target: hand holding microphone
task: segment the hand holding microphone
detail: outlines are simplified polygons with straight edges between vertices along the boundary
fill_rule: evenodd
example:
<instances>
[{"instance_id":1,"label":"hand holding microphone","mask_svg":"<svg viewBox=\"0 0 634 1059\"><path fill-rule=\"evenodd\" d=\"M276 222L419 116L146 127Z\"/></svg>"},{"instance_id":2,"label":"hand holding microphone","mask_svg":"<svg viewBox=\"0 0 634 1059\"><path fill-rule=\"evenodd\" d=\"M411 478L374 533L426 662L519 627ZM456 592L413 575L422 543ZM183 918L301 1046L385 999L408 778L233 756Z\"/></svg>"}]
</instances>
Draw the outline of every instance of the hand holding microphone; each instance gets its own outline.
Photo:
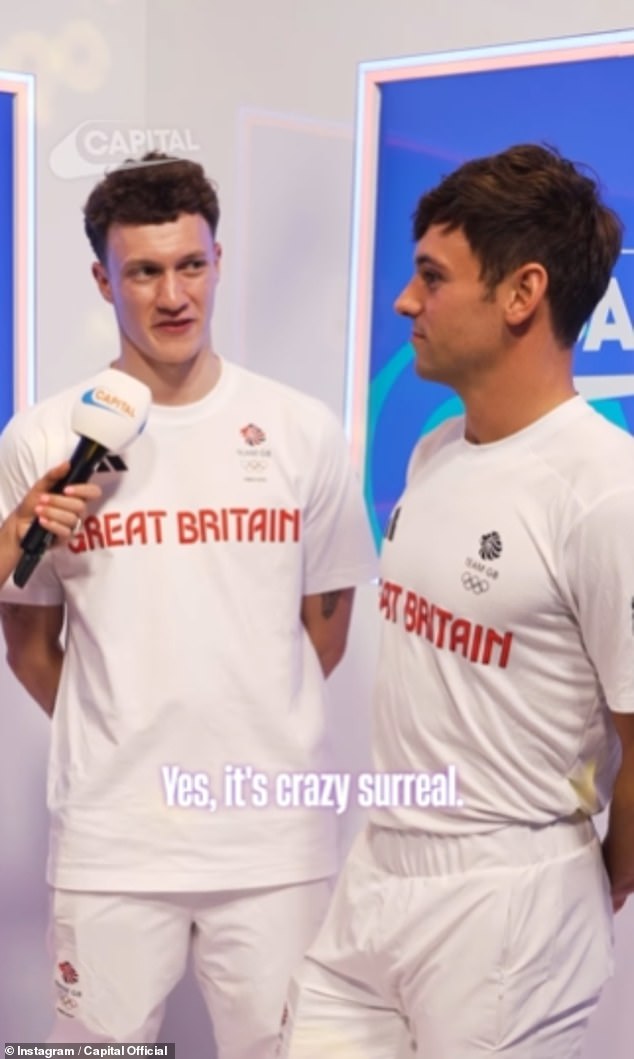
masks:
<instances>
[{"instance_id":1,"label":"hand holding microphone","mask_svg":"<svg viewBox=\"0 0 634 1059\"><path fill-rule=\"evenodd\" d=\"M66 460L52 468L35 483L7 520L14 522L18 559L21 541L29 530L34 519L38 519L44 528L55 534L56 542L70 538L79 526L86 511L86 506L89 501L99 499L101 491L98 485L90 482L65 486L62 494L55 489L57 482L67 474L70 468L70 460Z\"/></svg>"},{"instance_id":2,"label":"hand holding microphone","mask_svg":"<svg viewBox=\"0 0 634 1059\"><path fill-rule=\"evenodd\" d=\"M79 441L70 459L70 470L57 481L50 492L61 493L69 485L86 482L103 456L110 451L117 452L129 445L141 432L146 423L151 401L151 392L144 383L116 369L107 369L95 378L91 386L80 395L71 412L71 427L79 436ZM35 518L21 542L22 556L14 572L13 579L18 588L25 585L46 550L55 541L55 534L46 530Z\"/></svg>"}]
</instances>

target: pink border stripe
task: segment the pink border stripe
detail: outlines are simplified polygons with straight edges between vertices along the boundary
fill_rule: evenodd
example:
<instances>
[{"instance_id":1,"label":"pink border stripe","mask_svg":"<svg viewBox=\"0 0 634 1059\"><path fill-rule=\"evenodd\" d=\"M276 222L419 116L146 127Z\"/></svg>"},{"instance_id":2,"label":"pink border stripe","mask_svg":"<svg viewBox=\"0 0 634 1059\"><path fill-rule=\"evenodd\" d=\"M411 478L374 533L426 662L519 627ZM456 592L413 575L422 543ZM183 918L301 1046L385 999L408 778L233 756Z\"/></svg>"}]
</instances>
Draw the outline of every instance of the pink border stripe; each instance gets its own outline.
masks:
<instances>
[{"instance_id":1,"label":"pink border stripe","mask_svg":"<svg viewBox=\"0 0 634 1059\"><path fill-rule=\"evenodd\" d=\"M33 162L32 138L33 132L33 81L30 75L15 75L2 72L0 76L0 89L14 96L14 140L15 144L14 163L14 268L15 284L14 307L14 406L21 410L34 400L33 285L33 188L32 184Z\"/></svg>"}]
</instances>

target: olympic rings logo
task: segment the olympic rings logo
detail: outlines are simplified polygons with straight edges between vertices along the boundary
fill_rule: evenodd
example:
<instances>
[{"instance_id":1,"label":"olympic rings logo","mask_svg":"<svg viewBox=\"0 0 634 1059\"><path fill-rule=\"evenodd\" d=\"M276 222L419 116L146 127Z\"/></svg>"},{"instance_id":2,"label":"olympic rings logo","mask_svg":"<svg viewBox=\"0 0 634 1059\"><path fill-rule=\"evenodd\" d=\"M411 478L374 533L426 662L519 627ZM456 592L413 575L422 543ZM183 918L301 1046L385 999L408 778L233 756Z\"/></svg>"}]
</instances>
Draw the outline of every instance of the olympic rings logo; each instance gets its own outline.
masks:
<instances>
[{"instance_id":1,"label":"olympic rings logo","mask_svg":"<svg viewBox=\"0 0 634 1059\"><path fill-rule=\"evenodd\" d=\"M253 473L256 472L264 472L267 468L268 464L268 460L258 459L253 459L242 461L242 466L243 470Z\"/></svg>"},{"instance_id":2,"label":"olympic rings logo","mask_svg":"<svg viewBox=\"0 0 634 1059\"><path fill-rule=\"evenodd\" d=\"M490 586L488 580L478 578L466 571L461 575L461 581L465 590L472 591L476 596L487 592Z\"/></svg>"}]
</instances>

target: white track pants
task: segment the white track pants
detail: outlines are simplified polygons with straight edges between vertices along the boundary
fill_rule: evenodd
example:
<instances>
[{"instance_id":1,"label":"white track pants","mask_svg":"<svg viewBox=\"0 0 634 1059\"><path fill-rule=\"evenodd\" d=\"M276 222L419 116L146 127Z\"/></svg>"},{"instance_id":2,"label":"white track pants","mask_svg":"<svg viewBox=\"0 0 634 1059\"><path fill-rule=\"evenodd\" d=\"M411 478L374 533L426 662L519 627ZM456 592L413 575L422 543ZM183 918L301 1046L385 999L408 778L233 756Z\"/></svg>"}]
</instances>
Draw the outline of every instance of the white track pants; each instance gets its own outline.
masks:
<instances>
[{"instance_id":1,"label":"white track pants","mask_svg":"<svg viewBox=\"0 0 634 1059\"><path fill-rule=\"evenodd\" d=\"M611 905L599 844L589 820L537 829L515 825L489 835L450 838L369 828L358 839L343 870L326 921L292 983L278 1053L286 1059L384 1059L416 1053L416 1059L476 1059L494 1054L514 1059L571 1059L579 1054L584 1029L612 967Z\"/></svg>"},{"instance_id":2,"label":"white track pants","mask_svg":"<svg viewBox=\"0 0 634 1059\"><path fill-rule=\"evenodd\" d=\"M114 894L55 891L52 932L55 958L56 1021L48 1043L74 1042L153 1043L160 1029L166 997L183 974L191 947L196 975L214 1027L219 1059L263 1059L273 1053L289 979L324 918L331 887L327 880L280 888L204 894ZM211 1053L211 1041L201 1043L199 1059Z\"/></svg>"}]
</instances>

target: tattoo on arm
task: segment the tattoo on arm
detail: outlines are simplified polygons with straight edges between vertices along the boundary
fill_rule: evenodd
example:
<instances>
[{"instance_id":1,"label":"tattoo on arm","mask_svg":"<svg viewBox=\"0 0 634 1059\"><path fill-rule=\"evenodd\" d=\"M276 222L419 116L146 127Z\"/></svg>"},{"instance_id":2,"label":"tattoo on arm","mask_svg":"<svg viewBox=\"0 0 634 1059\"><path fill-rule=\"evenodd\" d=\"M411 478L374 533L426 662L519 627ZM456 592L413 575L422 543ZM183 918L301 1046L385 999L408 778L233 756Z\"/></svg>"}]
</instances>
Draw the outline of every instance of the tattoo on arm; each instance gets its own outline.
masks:
<instances>
[{"instance_id":1,"label":"tattoo on arm","mask_svg":"<svg viewBox=\"0 0 634 1059\"><path fill-rule=\"evenodd\" d=\"M338 590L321 594L321 613L323 618L328 619L334 614L339 600L342 594L341 590Z\"/></svg>"}]
</instances>

